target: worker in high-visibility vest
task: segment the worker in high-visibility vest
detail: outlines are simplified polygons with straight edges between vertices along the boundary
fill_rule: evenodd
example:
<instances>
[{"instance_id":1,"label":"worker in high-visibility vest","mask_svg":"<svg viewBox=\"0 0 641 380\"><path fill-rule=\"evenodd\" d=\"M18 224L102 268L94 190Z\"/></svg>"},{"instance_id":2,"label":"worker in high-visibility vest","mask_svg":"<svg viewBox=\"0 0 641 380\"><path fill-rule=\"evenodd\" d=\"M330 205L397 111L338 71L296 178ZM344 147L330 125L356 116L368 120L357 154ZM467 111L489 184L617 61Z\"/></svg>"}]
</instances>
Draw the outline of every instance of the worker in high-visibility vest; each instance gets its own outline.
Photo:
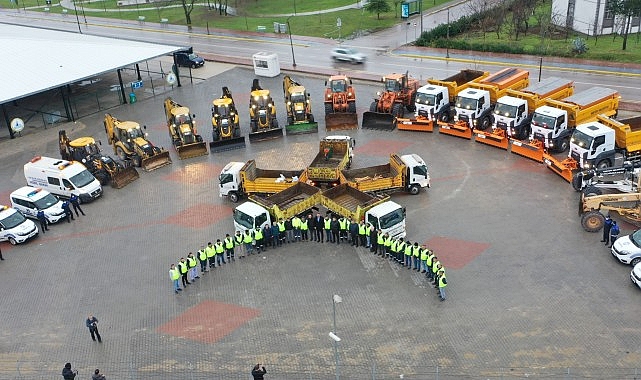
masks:
<instances>
[{"instance_id":1,"label":"worker in high-visibility vest","mask_svg":"<svg viewBox=\"0 0 641 380\"><path fill-rule=\"evenodd\" d=\"M442 268L438 273L438 288L439 292L440 300L443 301L446 299L445 288L447 286L446 275L445 277L445 272Z\"/></svg>"},{"instance_id":2,"label":"worker in high-visibility vest","mask_svg":"<svg viewBox=\"0 0 641 380\"><path fill-rule=\"evenodd\" d=\"M173 282L175 294L176 293L183 290L180 288L179 282L181 277L179 270L176 268L175 264L171 264L169 271L170 279Z\"/></svg>"},{"instance_id":3,"label":"worker in high-visibility vest","mask_svg":"<svg viewBox=\"0 0 641 380\"><path fill-rule=\"evenodd\" d=\"M421 248L417 242L415 242L412 248L413 260L413 269L416 271L420 271L420 256Z\"/></svg>"}]
</instances>

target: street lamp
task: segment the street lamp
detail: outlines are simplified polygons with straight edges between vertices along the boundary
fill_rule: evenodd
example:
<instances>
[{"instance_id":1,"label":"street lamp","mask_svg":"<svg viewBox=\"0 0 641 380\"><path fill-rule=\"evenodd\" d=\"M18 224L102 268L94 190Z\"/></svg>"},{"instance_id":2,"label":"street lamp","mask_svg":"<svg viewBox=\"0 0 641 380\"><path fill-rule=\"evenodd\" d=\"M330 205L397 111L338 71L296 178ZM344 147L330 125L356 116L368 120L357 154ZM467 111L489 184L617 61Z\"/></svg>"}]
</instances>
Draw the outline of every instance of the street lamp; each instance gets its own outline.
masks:
<instances>
[{"instance_id":1,"label":"street lamp","mask_svg":"<svg viewBox=\"0 0 641 380\"><path fill-rule=\"evenodd\" d=\"M329 337L334 341L334 350L335 360L336 370L335 368L336 376L336 380L340 380L339 360L338 353L338 344L341 340L336 334L336 304L341 303L342 299L340 296L335 294L332 299L333 305L333 331L329 333Z\"/></svg>"},{"instance_id":2,"label":"street lamp","mask_svg":"<svg viewBox=\"0 0 641 380\"><path fill-rule=\"evenodd\" d=\"M448 6L447 11L447 39L446 54L446 58L448 59L450 58L449 53L449 41L450 35L449 37L450 27L450 9Z\"/></svg>"},{"instance_id":3,"label":"street lamp","mask_svg":"<svg viewBox=\"0 0 641 380\"><path fill-rule=\"evenodd\" d=\"M295 68L297 66L296 64L294 51L292 38L291 29L290 25L289 20L292 16L289 16L286 20L287 27L289 35L290 45L292 54L292 58L293 64L291 65Z\"/></svg>"}]
</instances>

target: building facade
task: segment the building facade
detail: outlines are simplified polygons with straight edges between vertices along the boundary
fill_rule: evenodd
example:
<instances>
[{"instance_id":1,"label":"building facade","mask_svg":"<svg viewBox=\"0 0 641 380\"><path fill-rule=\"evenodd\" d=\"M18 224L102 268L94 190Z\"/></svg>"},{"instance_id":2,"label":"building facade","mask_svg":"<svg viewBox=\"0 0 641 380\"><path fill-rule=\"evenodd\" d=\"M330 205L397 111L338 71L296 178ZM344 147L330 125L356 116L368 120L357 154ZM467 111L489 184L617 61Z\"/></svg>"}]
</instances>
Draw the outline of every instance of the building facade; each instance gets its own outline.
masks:
<instances>
[{"instance_id":1,"label":"building facade","mask_svg":"<svg viewBox=\"0 0 641 380\"><path fill-rule=\"evenodd\" d=\"M615 17L608 9L607 5L610 0L552 0L552 22L561 27L566 28L589 35L605 35L615 33L623 33L625 25L625 19L619 16ZM629 33L636 33L641 31L640 26L640 18L638 14L637 17L633 17L631 21Z\"/></svg>"}]
</instances>

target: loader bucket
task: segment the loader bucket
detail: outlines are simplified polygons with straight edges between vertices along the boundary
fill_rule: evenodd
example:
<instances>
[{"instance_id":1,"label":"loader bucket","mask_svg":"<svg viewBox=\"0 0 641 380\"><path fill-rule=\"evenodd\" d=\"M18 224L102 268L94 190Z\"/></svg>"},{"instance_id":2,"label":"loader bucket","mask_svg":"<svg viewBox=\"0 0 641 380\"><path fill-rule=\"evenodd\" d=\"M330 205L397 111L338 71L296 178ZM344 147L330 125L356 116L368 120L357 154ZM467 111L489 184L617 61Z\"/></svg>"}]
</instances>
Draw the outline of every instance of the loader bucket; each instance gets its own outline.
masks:
<instances>
[{"instance_id":1,"label":"loader bucket","mask_svg":"<svg viewBox=\"0 0 641 380\"><path fill-rule=\"evenodd\" d=\"M141 163L141 167L146 171L152 171L164 166L171 164L172 162L168 151L164 151L148 158L144 158Z\"/></svg>"},{"instance_id":2,"label":"loader bucket","mask_svg":"<svg viewBox=\"0 0 641 380\"><path fill-rule=\"evenodd\" d=\"M138 179L139 175L138 171L132 166L128 166L117 172L113 175L111 184L113 188L119 189L124 187L130 183Z\"/></svg>"},{"instance_id":3,"label":"loader bucket","mask_svg":"<svg viewBox=\"0 0 641 380\"><path fill-rule=\"evenodd\" d=\"M566 181L571 183L574 174L574 170L578 169L578 163L574 159L570 158L560 161L548 154L543 154L543 161L548 167L550 169L566 180Z\"/></svg>"},{"instance_id":4,"label":"loader bucket","mask_svg":"<svg viewBox=\"0 0 641 380\"><path fill-rule=\"evenodd\" d=\"M534 140L529 143L525 143L518 140L511 139L511 152L538 162L543 162L543 158L544 152L543 143L538 140Z\"/></svg>"},{"instance_id":5,"label":"loader bucket","mask_svg":"<svg viewBox=\"0 0 641 380\"><path fill-rule=\"evenodd\" d=\"M372 129L388 130L392 130L396 128L395 120L395 116L391 114L387 113L383 113L375 112L367 111L369 112L364 112L363 117L361 128Z\"/></svg>"},{"instance_id":6,"label":"loader bucket","mask_svg":"<svg viewBox=\"0 0 641 380\"><path fill-rule=\"evenodd\" d=\"M457 123L451 124L453 123L438 122L439 128L439 134L445 134L463 138L468 139L472 139L472 129L468 127L467 123Z\"/></svg>"},{"instance_id":7,"label":"loader bucket","mask_svg":"<svg viewBox=\"0 0 641 380\"><path fill-rule=\"evenodd\" d=\"M434 128L434 121L428 119L423 117L416 118L396 118L396 125L398 130L420 131L425 132L433 132Z\"/></svg>"},{"instance_id":8,"label":"loader bucket","mask_svg":"<svg viewBox=\"0 0 641 380\"><path fill-rule=\"evenodd\" d=\"M220 152L225 151L239 149L243 149L246 147L245 138L242 136L238 137L226 139L222 139L217 141L213 141L209 143L210 149L210 153Z\"/></svg>"},{"instance_id":9,"label":"loader bucket","mask_svg":"<svg viewBox=\"0 0 641 380\"><path fill-rule=\"evenodd\" d=\"M318 132L318 122L304 122L306 123L301 123L286 125L285 129L287 135L303 134L316 133Z\"/></svg>"},{"instance_id":10,"label":"loader bucket","mask_svg":"<svg viewBox=\"0 0 641 380\"><path fill-rule=\"evenodd\" d=\"M357 129L358 127L358 115L355 113L332 113L325 116L326 131Z\"/></svg>"},{"instance_id":11,"label":"loader bucket","mask_svg":"<svg viewBox=\"0 0 641 380\"><path fill-rule=\"evenodd\" d=\"M497 129L496 131L490 132L476 131L475 141L480 143L496 147L502 149L507 150L509 145L509 140L505 135L505 131L501 129Z\"/></svg>"},{"instance_id":12,"label":"loader bucket","mask_svg":"<svg viewBox=\"0 0 641 380\"><path fill-rule=\"evenodd\" d=\"M208 154L207 145L204 141L195 143L184 145L176 147L177 152L180 159L186 159L200 156Z\"/></svg>"},{"instance_id":13,"label":"loader bucket","mask_svg":"<svg viewBox=\"0 0 641 380\"><path fill-rule=\"evenodd\" d=\"M249 138L250 142L255 142L279 138L283 137L283 128L272 128L262 131L254 132L249 134Z\"/></svg>"}]
</instances>

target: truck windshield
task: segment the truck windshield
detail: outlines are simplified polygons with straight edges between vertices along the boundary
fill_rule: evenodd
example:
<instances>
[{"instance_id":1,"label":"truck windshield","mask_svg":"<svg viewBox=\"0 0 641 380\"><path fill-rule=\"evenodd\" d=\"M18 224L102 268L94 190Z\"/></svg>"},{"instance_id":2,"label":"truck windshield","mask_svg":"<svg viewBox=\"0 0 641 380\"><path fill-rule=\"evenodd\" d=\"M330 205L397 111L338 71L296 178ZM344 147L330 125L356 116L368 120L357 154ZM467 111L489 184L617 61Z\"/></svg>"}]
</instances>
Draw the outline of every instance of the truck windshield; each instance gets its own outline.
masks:
<instances>
[{"instance_id":1,"label":"truck windshield","mask_svg":"<svg viewBox=\"0 0 641 380\"><path fill-rule=\"evenodd\" d=\"M629 235L629 238L632 243L636 246L640 248L641 248L641 229L636 231L633 234Z\"/></svg>"},{"instance_id":2,"label":"truck windshield","mask_svg":"<svg viewBox=\"0 0 641 380\"><path fill-rule=\"evenodd\" d=\"M556 124L556 119L552 117L543 114L535 113L534 113L531 124L533 125L531 126L538 126L545 129L554 129L554 128Z\"/></svg>"},{"instance_id":3,"label":"truck windshield","mask_svg":"<svg viewBox=\"0 0 641 380\"><path fill-rule=\"evenodd\" d=\"M34 205L35 205L37 209L42 210L46 209L54 205L59 201L56 197L49 193L44 197L38 200L34 201Z\"/></svg>"},{"instance_id":4,"label":"truck windshield","mask_svg":"<svg viewBox=\"0 0 641 380\"><path fill-rule=\"evenodd\" d=\"M380 229L388 229L401 222L404 218L403 210L399 208L399 209L393 211L381 217L380 218Z\"/></svg>"},{"instance_id":5,"label":"truck windshield","mask_svg":"<svg viewBox=\"0 0 641 380\"><path fill-rule=\"evenodd\" d=\"M420 166L415 166L413 169L413 174L418 175L425 177L427 177L427 167L424 165L418 165Z\"/></svg>"},{"instance_id":6,"label":"truck windshield","mask_svg":"<svg viewBox=\"0 0 641 380\"><path fill-rule=\"evenodd\" d=\"M225 184L233 181L233 175L228 173L223 173L219 175L219 181L220 185L224 185Z\"/></svg>"},{"instance_id":7,"label":"truck windshield","mask_svg":"<svg viewBox=\"0 0 641 380\"><path fill-rule=\"evenodd\" d=\"M25 217L19 212L15 211L4 219L0 221L0 225L6 229L11 229L16 227L21 224L25 221Z\"/></svg>"},{"instance_id":8,"label":"truck windshield","mask_svg":"<svg viewBox=\"0 0 641 380\"><path fill-rule=\"evenodd\" d=\"M415 102L418 104L422 104L430 106L432 106L436 104L436 96L430 94L418 93Z\"/></svg>"},{"instance_id":9,"label":"truck windshield","mask_svg":"<svg viewBox=\"0 0 641 380\"><path fill-rule=\"evenodd\" d=\"M70 180L75 187L77 188L81 188L89 184L95 180L95 178L86 170L84 170L71 177Z\"/></svg>"},{"instance_id":10,"label":"truck windshield","mask_svg":"<svg viewBox=\"0 0 641 380\"><path fill-rule=\"evenodd\" d=\"M495 107L494 114L509 118L516 118L517 108L516 106L499 103L497 103Z\"/></svg>"},{"instance_id":11,"label":"truck windshield","mask_svg":"<svg viewBox=\"0 0 641 380\"><path fill-rule=\"evenodd\" d=\"M571 143L582 148L587 149L592 145L593 138L590 136L580 131L575 129L572 135L571 139Z\"/></svg>"},{"instance_id":12,"label":"truck windshield","mask_svg":"<svg viewBox=\"0 0 641 380\"><path fill-rule=\"evenodd\" d=\"M341 80L339 81L332 81L330 85L332 92L345 92L346 90L346 85L345 81Z\"/></svg>"},{"instance_id":13,"label":"truck windshield","mask_svg":"<svg viewBox=\"0 0 641 380\"><path fill-rule=\"evenodd\" d=\"M234 221L243 227L247 229L253 229L254 227L254 218L251 216L239 210L235 209L234 212Z\"/></svg>"},{"instance_id":14,"label":"truck windshield","mask_svg":"<svg viewBox=\"0 0 641 380\"><path fill-rule=\"evenodd\" d=\"M461 97L457 97L456 100L456 108L467 109L476 109L477 105L477 99Z\"/></svg>"},{"instance_id":15,"label":"truck windshield","mask_svg":"<svg viewBox=\"0 0 641 380\"><path fill-rule=\"evenodd\" d=\"M397 80L393 79L387 79L385 85L385 90L391 92L398 92L401 90L400 85L400 84Z\"/></svg>"}]
</instances>

